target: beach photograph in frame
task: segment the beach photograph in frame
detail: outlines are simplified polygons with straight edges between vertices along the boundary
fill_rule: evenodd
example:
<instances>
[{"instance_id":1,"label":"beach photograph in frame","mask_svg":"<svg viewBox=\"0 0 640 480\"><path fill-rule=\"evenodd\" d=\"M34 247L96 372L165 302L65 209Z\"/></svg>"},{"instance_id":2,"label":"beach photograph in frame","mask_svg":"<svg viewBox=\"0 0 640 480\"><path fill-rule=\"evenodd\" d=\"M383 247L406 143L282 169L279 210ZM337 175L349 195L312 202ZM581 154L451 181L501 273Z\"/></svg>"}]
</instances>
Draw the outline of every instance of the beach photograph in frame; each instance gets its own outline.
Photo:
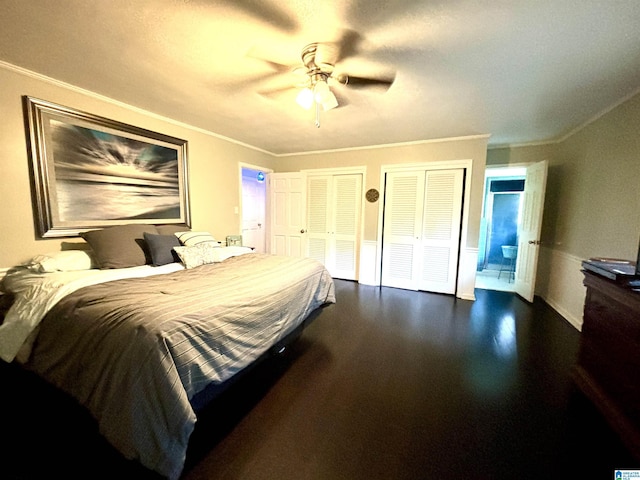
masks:
<instances>
[{"instance_id":1,"label":"beach photograph in frame","mask_svg":"<svg viewBox=\"0 0 640 480\"><path fill-rule=\"evenodd\" d=\"M190 225L187 166L187 142L183 140L34 98L25 96L24 100L31 167L35 222L39 238L78 236L81 232L103 227L129 223Z\"/></svg>"}]
</instances>

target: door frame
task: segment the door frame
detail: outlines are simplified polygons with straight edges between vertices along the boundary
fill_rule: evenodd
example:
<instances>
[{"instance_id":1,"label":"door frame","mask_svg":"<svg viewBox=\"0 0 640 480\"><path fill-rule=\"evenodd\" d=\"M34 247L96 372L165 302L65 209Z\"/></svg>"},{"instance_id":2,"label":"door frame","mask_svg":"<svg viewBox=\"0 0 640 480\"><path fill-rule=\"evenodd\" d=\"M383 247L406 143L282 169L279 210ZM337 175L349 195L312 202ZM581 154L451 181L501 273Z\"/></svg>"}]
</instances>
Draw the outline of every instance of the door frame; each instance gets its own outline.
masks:
<instances>
[{"instance_id":1,"label":"door frame","mask_svg":"<svg viewBox=\"0 0 640 480\"><path fill-rule=\"evenodd\" d=\"M239 183L238 192L239 197L238 204L238 232L242 232L243 224L243 189L242 172L243 168L252 170L261 171L265 174L265 183L267 174L273 173L273 169L268 168L243 162L238 162L238 185ZM269 251L270 245L270 196L268 186L265 190L265 251Z\"/></svg>"},{"instance_id":2,"label":"door frame","mask_svg":"<svg viewBox=\"0 0 640 480\"><path fill-rule=\"evenodd\" d=\"M463 253L467 248L467 241L469 220L471 187L473 163L473 159L462 159L458 160L450 160L427 162L395 164L381 165L380 178L381 206L378 210L377 246L376 251L375 277L378 285L382 285L382 267L383 241L382 237L384 225L384 216L386 193L386 175L390 172L396 172L422 170L443 170L462 169L465 171L463 183L463 201L461 225L459 250L458 251L458 263L456 291L455 295L458 296L461 290L461 282L463 275L460 275L461 264L461 260ZM475 272L476 265L473 266Z\"/></svg>"},{"instance_id":3,"label":"door frame","mask_svg":"<svg viewBox=\"0 0 640 480\"><path fill-rule=\"evenodd\" d=\"M481 212L481 218L486 216L490 201L489 197L491 196L489 191L490 185L490 181L498 178L503 179L515 178L520 179L525 179L526 170L527 164L513 164L511 165L486 165L485 170L483 188L483 200ZM485 240L488 245L489 241L490 235L486 234ZM485 244L485 254L488 247ZM483 235L481 231L479 235ZM522 202L522 197L520 201Z\"/></svg>"}]
</instances>

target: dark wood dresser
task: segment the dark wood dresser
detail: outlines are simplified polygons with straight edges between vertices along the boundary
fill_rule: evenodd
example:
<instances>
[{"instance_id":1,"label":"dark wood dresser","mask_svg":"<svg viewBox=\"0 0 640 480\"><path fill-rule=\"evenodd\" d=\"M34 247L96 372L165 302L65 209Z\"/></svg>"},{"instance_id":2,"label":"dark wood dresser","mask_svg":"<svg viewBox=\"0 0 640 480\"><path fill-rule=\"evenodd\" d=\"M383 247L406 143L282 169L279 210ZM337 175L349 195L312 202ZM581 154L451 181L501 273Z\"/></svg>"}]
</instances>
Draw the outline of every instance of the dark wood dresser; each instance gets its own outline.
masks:
<instances>
[{"instance_id":1,"label":"dark wood dresser","mask_svg":"<svg viewBox=\"0 0 640 480\"><path fill-rule=\"evenodd\" d=\"M640 294L626 286L585 270L584 284L587 288L579 354L574 376L576 384L597 406L634 456L640 459Z\"/></svg>"}]
</instances>

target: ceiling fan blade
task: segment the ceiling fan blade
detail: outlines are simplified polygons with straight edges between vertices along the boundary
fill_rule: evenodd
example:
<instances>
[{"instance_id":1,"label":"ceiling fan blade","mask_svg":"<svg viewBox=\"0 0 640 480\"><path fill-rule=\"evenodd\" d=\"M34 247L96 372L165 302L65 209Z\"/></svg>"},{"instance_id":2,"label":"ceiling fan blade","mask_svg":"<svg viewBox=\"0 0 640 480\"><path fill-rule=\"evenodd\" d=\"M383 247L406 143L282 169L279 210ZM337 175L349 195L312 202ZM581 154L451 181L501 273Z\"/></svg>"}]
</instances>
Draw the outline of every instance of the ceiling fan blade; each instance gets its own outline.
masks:
<instances>
[{"instance_id":1,"label":"ceiling fan blade","mask_svg":"<svg viewBox=\"0 0 640 480\"><path fill-rule=\"evenodd\" d=\"M266 97L270 97L275 96L285 91L297 89L296 87L291 85L286 85L288 86L282 86L264 89L260 90L257 92L258 94Z\"/></svg>"},{"instance_id":2,"label":"ceiling fan blade","mask_svg":"<svg viewBox=\"0 0 640 480\"><path fill-rule=\"evenodd\" d=\"M363 39L361 35L355 31L346 28L342 33L340 39L335 43L338 45L338 49L335 60L333 63L334 65L339 62L351 57L356 56Z\"/></svg>"},{"instance_id":3,"label":"ceiling fan blade","mask_svg":"<svg viewBox=\"0 0 640 480\"><path fill-rule=\"evenodd\" d=\"M376 78L358 77L345 74L341 74L334 77L340 84L355 88L380 87L387 89L395 82L395 76L386 78Z\"/></svg>"},{"instance_id":4,"label":"ceiling fan blade","mask_svg":"<svg viewBox=\"0 0 640 480\"><path fill-rule=\"evenodd\" d=\"M231 4L236 8L240 10L245 14L250 16L267 24L288 32L293 32L297 30L299 26L297 21L287 12L283 9L278 7L272 6L268 3L261 0L234 0Z\"/></svg>"},{"instance_id":5,"label":"ceiling fan blade","mask_svg":"<svg viewBox=\"0 0 640 480\"><path fill-rule=\"evenodd\" d=\"M274 72L279 73L283 73L292 71L295 67L295 66L283 64L267 58L263 56L256 53L256 47L252 47L245 55L245 56L262 62L271 68Z\"/></svg>"}]
</instances>

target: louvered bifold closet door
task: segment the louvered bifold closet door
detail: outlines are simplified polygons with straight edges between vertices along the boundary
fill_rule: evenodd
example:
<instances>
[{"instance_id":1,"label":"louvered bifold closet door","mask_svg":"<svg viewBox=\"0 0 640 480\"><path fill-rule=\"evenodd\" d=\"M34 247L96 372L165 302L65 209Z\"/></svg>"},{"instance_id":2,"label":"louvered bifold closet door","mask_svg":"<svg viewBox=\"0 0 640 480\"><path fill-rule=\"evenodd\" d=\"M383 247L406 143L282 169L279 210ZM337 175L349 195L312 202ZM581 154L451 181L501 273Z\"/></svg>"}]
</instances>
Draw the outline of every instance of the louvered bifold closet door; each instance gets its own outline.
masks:
<instances>
[{"instance_id":1,"label":"louvered bifold closet door","mask_svg":"<svg viewBox=\"0 0 640 480\"><path fill-rule=\"evenodd\" d=\"M359 236L359 229L361 213L362 191L362 174L350 174L348 175L335 175L333 179L333 223L331 231L333 260L330 271L335 278L357 280L357 260Z\"/></svg>"},{"instance_id":2,"label":"louvered bifold closet door","mask_svg":"<svg viewBox=\"0 0 640 480\"><path fill-rule=\"evenodd\" d=\"M421 263L421 254L419 246L421 233L422 213L424 194L425 172L417 171L413 172L388 172L386 178L383 239L382 285L413 290L418 290Z\"/></svg>"},{"instance_id":3,"label":"louvered bifold closet door","mask_svg":"<svg viewBox=\"0 0 640 480\"><path fill-rule=\"evenodd\" d=\"M343 175L308 175L307 190L307 256L322 262L334 278L357 280L357 265L360 217L361 216L362 174L345 174Z\"/></svg>"},{"instance_id":4,"label":"louvered bifold closet door","mask_svg":"<svg viewBox=\"0 0 640 480\"><path fill-rule=\"evenodd\" d=\"M426 182L424 196L421 243L422 260L420 280L418 288L427 291L454 294L456 287L457 269L461 220L464 170L434 170L426 172Z\"/></svg>"},{"instance_id":5,"label":"louvered bifold closet door","mask_svg":"<svg viewBox=\"0 0 640 480\"><path fill-rule=\"evenodd\" d=\"M307 186L307 256L317 260L326 266L330 248L330 233L329 214L330 207L329 203L330 187L332 180L332 176L309 176Z\"/></svg>"}]
</instances>

